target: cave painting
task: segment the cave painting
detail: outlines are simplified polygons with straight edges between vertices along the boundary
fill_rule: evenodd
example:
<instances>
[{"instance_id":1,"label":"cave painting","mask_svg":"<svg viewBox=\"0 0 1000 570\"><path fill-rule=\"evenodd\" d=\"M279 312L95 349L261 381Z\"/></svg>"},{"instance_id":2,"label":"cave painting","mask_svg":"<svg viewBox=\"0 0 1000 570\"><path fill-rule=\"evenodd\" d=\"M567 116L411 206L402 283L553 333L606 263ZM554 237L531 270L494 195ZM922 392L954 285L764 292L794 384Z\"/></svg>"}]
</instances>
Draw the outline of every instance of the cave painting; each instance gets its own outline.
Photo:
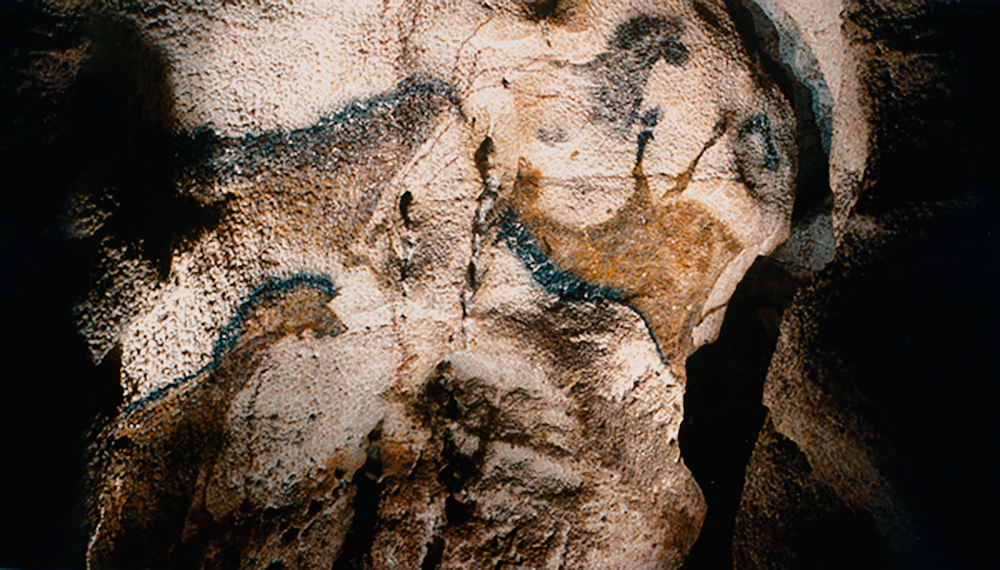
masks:
<instances>
[{"instance_id":1,"label":"cave painting","mask_svg":"<svg viewBox=\"0 0 1000 570\"><path fill-rule=\"evenodd\" d=\"M337 6L281 4L158 5L115 16L134 25L171 60L175 138L195 157L176 178L177 191L221 212L216 223L174 250L165 276L137 270L112 280L116 292L81 304L81 325L98 359L117 346L128 402L97 439L91 499L93 525L87 557L91 568L664 568L680 566L698 535L705 511L702 494L680 457L676 436L683 416L684 360L696 347L715 338L734 287L757 256L771 252L788 236L796 166L793 111L775 86L749 59L722 2L652 2L446 2ZM325 98L303 58L324 62Z\"/></svg>"}]
</instances>

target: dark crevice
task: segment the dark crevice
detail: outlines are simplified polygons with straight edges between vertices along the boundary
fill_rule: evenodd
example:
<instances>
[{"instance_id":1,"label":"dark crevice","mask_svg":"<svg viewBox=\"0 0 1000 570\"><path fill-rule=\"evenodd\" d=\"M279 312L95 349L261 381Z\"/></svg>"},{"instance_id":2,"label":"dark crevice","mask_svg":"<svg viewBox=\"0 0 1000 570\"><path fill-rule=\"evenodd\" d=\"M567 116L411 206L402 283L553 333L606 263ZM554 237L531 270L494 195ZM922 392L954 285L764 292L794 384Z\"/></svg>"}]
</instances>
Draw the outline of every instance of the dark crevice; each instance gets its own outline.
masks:
<instances>
[{"instance_id":1,"label":"dark crevice","mask_svg":"<svg viewBox=\"0 0 1000 570\"><path fill-rule=\"evenodd\" d=\"M472 455L463 454L454 442L450 434L445 433L443 442L442 457L446 462L438 476L438 482L442 484L447 491L453 495L462 491L468 481L479 476L485 456L485 446L480 445ZM469 518L461 513L468 514L468 510L455 510L455 515L464 520ZM453 519L449 518L449 524L454 523ZM456 508L465 506L460 503Z\"/></svg>"},{"instance_id":2,"label":"dark crevice","mask_svg":"<svg viewBox=\"0 0 1000 570\"><path fill-rule=\"evenodd\" d=\"M528 2L524 3L526 14L529 20L539 22L539 21L556 20L561 13L559 0L539 0L532 2Z\"/></svg>"},{"instance_id":3,"label":"dark crevice","mask_svg":"<svg viewBox=\"0 0 1000 570\"><path fill-rule=\"evenodd\" d=\"M545 25L551 24L558 26L566 25L586 9L586 0L518 0L521 16L529 21Z\"/></svg>"},{"instance_id":4,"label":"dark crevice","mask_svg":"<svg viewBox=\"0 0 1000 570\"><path fill-rule=\"evenodd\" d=\"M426 545L427 551L421 564L421 570L436 570L440 564L443 558L444 548L445 544L443 538L437 537Z\"/></svg>"},{"instance_id":5,"label":"dark crevice","mask_svg":"<svg viewBox=\"0 0 1000 570\"><path fill-rule=\"evenodd\" d=\"M701 348L688 359L685 416L679 438L682 455L704 493L708 510L700 535L684 564L685 568L701 570L733 567L732 540L736 514L744 482L745 470L766 414L762 401L764 381L777 340L782 314L801 282L776 261L760 257L747 274L732 296L718 340ZM822 136L813 107L813 94L789 67L776 59L777 31L767 18L752 12L753 5L739 0L727 0L726 5L747 50L759 62L762 81L773 81L792 105L796 118L796 141L798 158L793 223L831 202L828 156L822 145ZM764 125L751 124L743 126L749 135L753 130L766 138Z\"/></svg>"},{"instance_id":6,"label":"dark crevice","mask_svg":"<svg viewBox=\"0 0 1000 570\"><path fill-rule=\"evenodd\" d=\"M463 503L451 495L446 498L445 507L445 515L448 526L458 526L463 524L472 518L474 510L474 505Z\"/></svg>"},{"instance_id":7,"label":"dark crevice","mask_svg":"<svg viewBox=\"0 0 1000 570\"><path fill-rule=\"evenodd\" d=\"M448 529L466 524L476 516L477 505L475 501L462 501L463 491L470 482L478 480L481 476L487 448L486 442L494 437L502 422L497 417L498 411L490 402L488 396L476 381L454 379L451 364L446 361L438 365L435 375L426 385L418 401L418 413L425 424L440 434L440 469L437 476L437 481L446 493L444 508L444 528L440 529L433 542L429 544L422 568L436 568L443 556L444 543L441 535L447 533Z\"/></svg>"},{"instance_id":8,"label":"dark crevice","mask_svg":"<svg viewBox=\"0 0 1000 570\"><path fill-rule=\"evenodd\" d=\"M493 140L486 136L474 154L474 160L478 171L484 183L489 176L489 172L492 167L492 156L495 150L495 146Z\"/></svg>"},{"instance_id":9,"label":"dark crevice","mask_svg":"<svg viewBox=\"0 0 1000 570\"><path fill-rule=\"evenodd\" d=\"M371 551L374 544L378 517L378 507L384 486L380 480L383 468L381 443L382 427L381 422L368 436L367 457L363 466L355 472L352 482L356 490L352 504L353 514L349 529L345 536L341 553L332 566L332 570L350 570L371 567Z\"/></svg>"},{"instance_id":10,"label":"dark crevice","mask_svg":"<svg viewBox=\"0 0 1000 570\"><path fill-rule=\"evenodd\" d=\"M682 456L705 495L708 511L701 533L683 567L698 570L724 568L732 568L732 540L735 518L743 486L745 471L766 414L766 409L762 404L763 387L771 357L776 345L782 315L800 283L777 262L767 258L759 258L737 288L729 304L719 338L713 343L702 347L687 360L687 385L684 404L685 413L679 436Z\"/></svg>"},{"instance_id":11,"label":"dark crevice","mask_svg":"<svg viewBox=\"0 0 1000 570\"><path fill-rule=\"evenodd\" d=\"M399 209L401 217L405 225L410 226L412 222L409 216L409 209L413 200L413 194L408 190L401 195L399 203Z\"/></svg>"}]
</instances>

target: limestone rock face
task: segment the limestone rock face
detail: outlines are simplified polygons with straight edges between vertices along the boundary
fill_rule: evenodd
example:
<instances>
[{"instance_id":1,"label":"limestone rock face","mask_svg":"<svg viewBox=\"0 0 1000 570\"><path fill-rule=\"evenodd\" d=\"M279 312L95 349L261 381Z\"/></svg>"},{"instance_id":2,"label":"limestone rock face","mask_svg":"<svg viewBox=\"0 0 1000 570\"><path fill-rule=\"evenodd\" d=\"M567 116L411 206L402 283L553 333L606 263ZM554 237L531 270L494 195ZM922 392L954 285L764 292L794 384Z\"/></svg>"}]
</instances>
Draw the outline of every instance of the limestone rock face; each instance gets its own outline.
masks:
<instances>
[{"instance_id":1,"label":"limestone rock face","mask_svg":"<svg viewBox=\"0 0 1000 570\"><path fill-rule=\"evenodd\" d=\"M0 181L0 294L8 333L3 341L0 566L18 568L731 568L992 568L999 527L997 444L1000 199L993 171L1000 120L993 79L1000 76L995 44L1000 4L978 1L796 0L358 0L23 0L0 5Z\"/></svg>"},{"instance_id":2,"label":"limestone rock face","mask_svg":"<svg viewBox=\"0 0 1000 570\"><path fill-rule=\"evenodd\" d=\"M980 87L983 76L997 77L997 63L981 51L1000 12L975 3L845 3L848 37L865 69L859 79L870 100L870 129L878 151L869 161L868 184L848 218L832 226L840 238L823 269L813 271L788 307L762 390L767 416L748 463L732 540L736 568L901 568L986 567L993 562L998 498L994 488L1000 469L981 455L996 447L998 428L992 418L996 397L995 323L1000 311L995 295L1000 255L994 229L999 209L992 173L978 164L996 151L995 145L983 143L1000 124L996 111L979 112L990 98ZM798 231L818 237L827 232L802 226L775 258L798 261L798 268L816 267L814 254L799 248Z\"/></svg>"},{"instance_id":3,"label":"limestone rock face","mask_svg":"<svg viewBox=\"0 0 1000 570\"><path fill-rule=\"evenodd\" d=\"M797 157L791 104L749 56L722 2L392 2L379 4L159 2L102 4L93 48L126 68L149 64L116 51L131 40L161 66L160 75L140 84L151 124L171 138L173 192L208 220L168 248L159 266L141 242L102 241L103 284L78 309L95 360L116 351L128 401L97 439L92 493L93 528L87 556L91 568L368 568L671 568L680 566L699 532L705 509L701 492L681 458L676 436L683 418L684 360L698 346L715 338L734 287L758 255L769 253L789 235ZM101 234L98 217L82 198L77 226Z\"/></svg>"}]
</instances>

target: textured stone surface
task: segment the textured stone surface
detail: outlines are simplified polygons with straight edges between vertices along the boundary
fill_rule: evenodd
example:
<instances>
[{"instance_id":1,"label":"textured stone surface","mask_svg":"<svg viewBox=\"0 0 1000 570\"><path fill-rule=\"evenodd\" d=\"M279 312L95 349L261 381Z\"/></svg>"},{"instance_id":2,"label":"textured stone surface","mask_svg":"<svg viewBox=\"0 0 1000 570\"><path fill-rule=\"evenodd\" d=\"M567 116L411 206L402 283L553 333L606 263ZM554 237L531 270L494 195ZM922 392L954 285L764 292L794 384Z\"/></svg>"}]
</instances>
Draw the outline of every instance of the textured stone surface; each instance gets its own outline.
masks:
<instances>
[{"instance_id":1,"label":"textured stone surface","mask_svg":"<svg viewBox=\"0 0 1000 570\"><path fill-rule=\"evenodd\" d=\"M990 163L992 100L974 70L996 67L984 50L948 51L957 38L988 36L990 9L949 3L733 1L620 2L18 2L4 7L3 69L3 178L13 182L0 212L5 304L20 333L4 345L21 395L5 421L56 431L61 416L96 423L89 436L86 527L73 561L21 557L44 509L70 492L47 481L77 477L65 464L39 477L50 445L11 457L2 488L19 490L10 518L37 522L1 532L0 566L80 566L86 553L91 568L366 567L383 568L946 567L988 556L996 474L981 458L993 454L989 357L996 303L974 289L995 282L995 200L976 166ZM51 441L65 457L79 430ZM72 334L66 308L73 301L75 322L90 354ZM31 449L32 438L18 436L12 449Z\"/></svg>"},{"instance_id":2,"label":"textured stone surface","mask_svg":"<svg viewBox=\"0 0 1000 570\"><path fill-rule=\"evenodd\" d=\"M991 331L998 312L992 292L997 278L996 199L986 193L995 184L978 164L995 146L985 142L996 127L998 117L976 85L984 75L996 76L996 64L980 49L997 14L995 7L885 2L847 5L848 38L864 59L863 86L872 103L869 119L876 151L869 161L870 180L847 223L836 228L842 238L828 266L812 275L787 308L762 394L769 413L748 465L733 540L734 561L737 568L894 568L989 567L997 527L991 514L997 506L995 462L981 460L981 453L995 445L998 431L991 419L996 365L989 355L997 339ZM812 257L792 244L776 256Z\"/></svg>"},{"instance_id":3,"label":"textured stone surface","mask_svg":"<svg viewBox=\"0 0 1000 570\"><path fill-rule=\"evenodd\" d=\"M697 536L705 510L702 495L680 457L677 435L683 415L684 360L696 347L715 337L732 290L757 256L771 251L788 236L796 168L794 118L786 100L749 57L723 6L682 2L651 5L607 2L544 5L452 3L354 6L181 4L107 5L106 27L129 30L163 57L169 130L184 161L175 177L179 192L217 217L171 253L159 274L141 252L132 264L115 263L107 293L96 292L79 310L96 358L118 345L128 405L99 438L90 562L93 567L147 566L272 568L277 566L392 567L677 568Z\"/></svg>"}]
</instances>

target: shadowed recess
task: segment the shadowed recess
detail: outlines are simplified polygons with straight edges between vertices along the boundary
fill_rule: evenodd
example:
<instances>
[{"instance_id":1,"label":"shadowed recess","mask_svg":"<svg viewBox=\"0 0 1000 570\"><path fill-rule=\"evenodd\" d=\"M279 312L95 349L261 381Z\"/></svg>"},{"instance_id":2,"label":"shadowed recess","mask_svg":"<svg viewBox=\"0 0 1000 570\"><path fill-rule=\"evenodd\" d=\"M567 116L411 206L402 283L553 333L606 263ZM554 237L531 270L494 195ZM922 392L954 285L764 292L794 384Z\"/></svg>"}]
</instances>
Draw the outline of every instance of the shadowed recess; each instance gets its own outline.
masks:
<instances>
[{"instance_id":1,"label":"shadowed recess","mask_svg":"<svg viewBox=\"0 0 1000 570\"><path fill-rule=\"evenodd\" d=\"M771 358L777 342L782 313L801 284L778 263L766 257L757 260L736 289L729 303L718 339L696 351L687 360L687 383L684 399L684 418L678 437L682 456L704 494L708 510L701 532L685 563L685 568L691 570L711 570L732 567L732 537L736 513L744 483L744 474L767 411L761 402L764 383Z\"/></svg>"}]
</instances>

